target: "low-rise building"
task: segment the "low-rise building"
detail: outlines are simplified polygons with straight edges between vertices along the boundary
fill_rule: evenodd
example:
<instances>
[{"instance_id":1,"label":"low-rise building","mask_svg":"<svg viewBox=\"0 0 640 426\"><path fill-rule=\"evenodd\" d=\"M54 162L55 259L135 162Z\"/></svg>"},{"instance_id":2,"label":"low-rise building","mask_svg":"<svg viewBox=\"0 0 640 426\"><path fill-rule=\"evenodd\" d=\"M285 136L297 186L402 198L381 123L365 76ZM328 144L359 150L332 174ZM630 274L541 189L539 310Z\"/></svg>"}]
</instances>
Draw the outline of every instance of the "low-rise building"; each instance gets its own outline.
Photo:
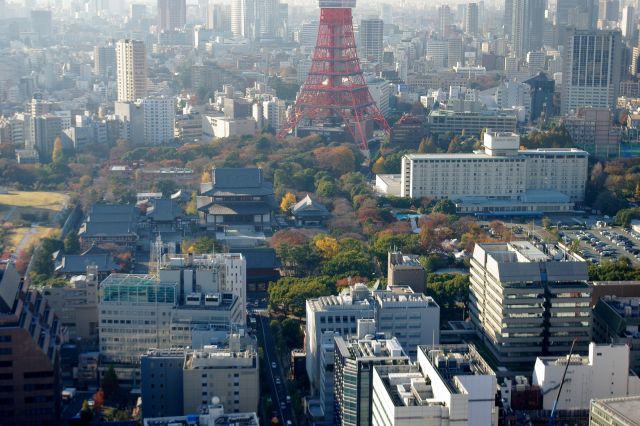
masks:
<instances>
[{"instance_id":1,"label":"low-rise building","mask_svg":"<svg viewBox=\"0 0 640 426\"><path fill-rule=\"evenodd\" d=\"M254 135L256 131L256 120L252 117L231 118L224 116L220 116L202 115L202 134L204 138L226 138L235 136Z\"/></svg>"},{"instance_id":2,"label":"low-rise building","mask_svg":"<svg viewBox=\"0 0 640 426\"><path fill-rule=\"evenodd\" d=\"M324 225L331 215L325 206L312 198L307 194L305 197L292 206L291 213L295 219L297 226L319 226Z\"/></svg>"},{"instance_id":3,"label":"low-rise building","mask_svg":"<svg viewBox=\"0 0 640 426\"><path fill-rule=\"evenodd\" d=\"M613 398L599 399L595 399L591 400L589 418L589 426L640 426L640 419L637 414L640 413L640 396L634 396L630 397Z\"/></svg>"},{"instance_id":4,"label":"low-rise building","mask_svg":"<svg viewBox=\"0 0 640 426\"><path fill-rule=\"evenodd\" d=\"M576 149L550 149L520 150L518 134L487 131L484 135L484 150L469 154L406 154L402 160L402 172L401 197L417 198L449 199L455 202L458 212L494 215L517 214L524 215L573 210L575 204L584 201L587 178L588 152Z\"/></svg>"},{"instance_id":5,"label":"low-rise building","mask_svg":"<svg viewBox=\"0 0 640 426\"><path fill-rule=\"evenodd\" d=\"M223 407L218 398L212 398L211 403L195 414L191 414L184 416L158 417L150 418L146 418L142 421L144 426L179 426L183 425L194 426L236 426L240 425L245 426L259 426L260 423L255 412L247 413L240 413L238 412L226 414Z\"/></svg>"},{"instance_id":6,"label":"low-rise building","mask_svg":"<svg viewBox=\"0 0 640 426\"><path fill-rule=\"evenodd\" d=\"M535 364L533 375L533 384L540 387L543 398L543 409L550 410L554 407L558 410L589 410L591 399L611 398L640 395L640 378L629 370L629 348L625 345L598 345L592 342L589 346L589 352L588 357L577 355L568 356L538 357ZM556 405L557 390L562 380L566 368L566 378Z\"/></svg>"},{"instance_id":7,"label":"low-rise building","mask_svg":"<svg viewBox=\"0 0 640 426\"><path fill-rule=\"evenodd\" d=\"M426 272L424 268L420 263L417 255L404 254L399 251L388 251L388 265L387 279L388 285L393 286L399 285L408 286L416 293L424 293L426 282Z\"/></svg>"},{"instance_id":8,"label":"low-rise building","mask_svg":"<svg viewBox=\"0 0 640 426\"><path fill-rule=\"evenodd\" d=\"M99 279L96 267L88 266L86 270L86 275L79 275L71 278L68 285L62 286L50 286L42 288L42 294L52 308L61 323L68 331L69 338L92 342L97 341L98 333L98 287Z\"/></svg>"},{"instance_id":9,"label":"low-rise building","mask_svg":"<svg viewBox=\"0 0 640 426\"><path fill-rule=\"evenodd\" d=\"M630 368L636 371L640 370L640 297L627 297L605 296L598 301L593 310L594 333L593 338L596 343L603 343L625 344L629 347L630 363Z\"/></svg>"},{"instance_id":10,"label":"low-rise building","mask_svg":"<svg viewBox=\"0 0 640 426\"><path fill-rule=\"evenodd\" d=\"M497 132L515 132L517 124L518 118L516 113L510 110L496 111L457 111L441 109L432 110L428 117L427 126L431 134L440 136L448 132L455 134L459 134L464 133L469 136L480 136L484 128L490 128Z\"/></svg>"},{"instance_id":11,"label":"low-rise building","mask_svg":"<svg viewBox=\"0 0 640 426\"><path fill-rule=\"evenodd\" d=\"M418 424L428 426L444 426L452 424L462 424L472 426L481 426L498 425L498 412L495 402L497 382L495 374L472 346L463 345L423 346L418 348L417 365L373 366L373 383L372 426L409 426Z\"/></svg>"}]
</instances>

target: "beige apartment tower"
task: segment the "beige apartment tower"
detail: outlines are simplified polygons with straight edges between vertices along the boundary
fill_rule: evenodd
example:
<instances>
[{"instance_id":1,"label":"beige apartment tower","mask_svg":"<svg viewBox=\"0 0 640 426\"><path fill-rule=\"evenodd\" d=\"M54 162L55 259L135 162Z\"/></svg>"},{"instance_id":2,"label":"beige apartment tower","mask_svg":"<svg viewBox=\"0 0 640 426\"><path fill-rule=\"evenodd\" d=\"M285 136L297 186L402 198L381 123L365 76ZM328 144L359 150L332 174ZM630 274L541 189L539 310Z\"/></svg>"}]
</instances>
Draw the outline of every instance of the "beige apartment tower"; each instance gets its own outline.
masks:
<instances>
[{"instance_id":1,"label":"beige apartment tower","mask_svg":"<svg viewBox=\"0 0 640 426\"><path fill-rule=\"evenodd\" d=\"M116 47L117 83L118 97L118 101L123 102L132 102L138 99L143 98L147 95L147 68L145 44L141 41L124 39L117 42Z\"/></svg>"}]
</instances>

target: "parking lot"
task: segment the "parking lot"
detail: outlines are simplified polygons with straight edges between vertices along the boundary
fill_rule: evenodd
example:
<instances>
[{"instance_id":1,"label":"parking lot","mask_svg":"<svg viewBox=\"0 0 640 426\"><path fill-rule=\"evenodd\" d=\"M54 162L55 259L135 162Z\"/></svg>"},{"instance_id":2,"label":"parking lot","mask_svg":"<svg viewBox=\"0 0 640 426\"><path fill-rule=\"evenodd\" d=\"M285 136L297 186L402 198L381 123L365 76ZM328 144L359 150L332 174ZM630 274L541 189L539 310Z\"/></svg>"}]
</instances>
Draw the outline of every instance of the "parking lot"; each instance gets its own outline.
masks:
<instances>
[{"instance_id":1,"label":"parking lot","mask_svg":"<svg viewBox=\"0 0 640 426\"><path fill-rule=\"evenodd\" d=\"M592 263L600 263L606 260L614 261L623 257L630 259L635 266L640 266L640 234L618 227L605 226L582 230L566 230L560 231L562 239L567 245L571 245L573 241L578 240L579 244L578 253L587 260Z\"/></svg>"}]
</instances>

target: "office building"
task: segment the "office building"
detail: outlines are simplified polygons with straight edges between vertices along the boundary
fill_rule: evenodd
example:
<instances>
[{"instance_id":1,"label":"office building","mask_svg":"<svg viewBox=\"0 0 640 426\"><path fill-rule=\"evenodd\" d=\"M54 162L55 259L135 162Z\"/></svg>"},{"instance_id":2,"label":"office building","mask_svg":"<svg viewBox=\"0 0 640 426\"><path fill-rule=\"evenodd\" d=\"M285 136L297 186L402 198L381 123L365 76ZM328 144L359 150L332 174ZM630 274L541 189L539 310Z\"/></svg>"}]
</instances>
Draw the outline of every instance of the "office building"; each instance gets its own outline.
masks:
<instances>
[{"instance_id":1,"label":"office building","mask_svg":"<svg viewBox=\"0 0 640 426\"><path fill-rule=\"evenodd\" d=\"M185 354L185 348L164 349L166 350L150 349L140 356L140 365L141 375L140 388L142 400L142 418L166 417L171 416L180 416L184 414L183 403L183 369Z\"/></svg>"},{"instance_id":2,"label":"office building","mask_svg":"<svg viewBox=\"0 0 640 426\"><path fill-rule=\"evenodd\" d=\"M418 348L416 365L373 366L373 387L372 420L370 424L374 426L403 426L416 425L443 426L455 424L474 426L498 426L498 410L495 403L497 380L495 374L472 345L446 345L442 346L422 346Z\"/></svg>"},{"instance_id":3,"label":"office building","mask_svg":"<svg viewBox=\"0 0 640 426\"><path fill-rule=\"evenodd\" d=\"M546 357L542 356L537 358L533 373L533 384L540 387L543 398L543 409L548 410L555 408L559 410L588 410L592 399L611 398L640 395L640 378L634 373L629 371L629 348L624 344L617 345L607 344L598 345L592 342L589 344L588 357L573 354L570 359L568 355ZM568 379L564 384L556 406L557 391L554 392L562 380L566 368Z\"/></svg>"},{"instance_id":4,"label":"office building","mask_svg":"<svg viewBox=\"0 0 640 426\"><path fill-rule=\"evenodd\" d=\"M594 0L558 0L556 3L556 36L557 44L564 45L568 29L573 28L584 30L595 30L598 16L598 3Z\"/></svg>"},{"instance_id":5,"label":"office building","mask_svg":"<svg viewBox=\"0 0 640 426\"><path fill-rule=\"evenodd\" d=\"M636 30L635 12L635 8L631 5L627 5L623 10L622 15L622 20L620 24L622 35L625 39L630 40L634 38Z\"/></svg>"},{"instance_id":6,"label":"office building","mask_svg":"<svg viewBox=\"0 0 640 426\"><path fill-rule=\"evenodd\" d=\"M51 36L53 31L52 18L52 12L49 10L33 10L30 12L32 31L42 38L46 38Z\"/></svg>"},{"instance_id":7,"label":"office building","mask_svg":"<svg viewBox=\"0 0 640 426\"><path fill-rule=\"evenodd\" d=\"M383 338L377 338L373 335L365 335L361 328L357 337L351 339L346 339L341 336L335 337L335 394L336 404L334 424L345 426L367 426L371 424L373 395L372 391L374 366L380 365L385 366L407 365L411 362L396 338L387 339Z\"/></svg>"},{"instance_id":8,"label":"office building","mask_svg":"<svg viewBox=\"0 0 640 426\"><path fill-rule=\"evenodd\" d=\"M183 372L183 401L185 413L197 412L201 406L214 397L219 397L224 406L233 412L254 412L258 410L260 392L259 369L259 361L254 341L251 345L246 344L241 348L240 335L231 335L229 341L229 347L221 349L213 347L206 347L202 349L186 351Z\"/></svg>"},{"instance_id":9,"label":"office building","mask_svg":"<svg viewBox=\"0 0 640 426\"><path fill-rule=\"evenodd\" d=\"M158 31L171 32L181 29L185 26L186 20L186 0L157 0L158 26Z\"/></svg>"},{"instance_id":10,"label":"office building","mask_svg":"<svg viewBox=\"0 0 640 426\"><path fill-rule=\"evenodd\" d=\"M568 354L573 342L576 338L575 353L586 353L591 336L592 317L590 303L591 289L588 283L587 264L563 252L545 253L527 241L520 242L476 244L471 261L470 292L470 317L479 335L499 365L529 371L537 356L556 356Z\"/></svg>"},{"instance_id":11,"label":"office building","mask_svg":"<svg viewBox=\"0 0 640 426\"><path fill-rule=\"evenodd\" d=\"M445 4L438 7L438 16L439 32L442 38L448 38L451 33L451 29L453 18L450 7Z\"/></svg>"},{"instance_id":12,"label":"office building","mask_svg":"<svg viewBox=\"0 0 640 426\"><path fill-rule=\"evenodd\" d=\"M32 424L54 426L59 424L61 387L60 380L60 346L65 339L64 328L50 307L39 292L22 285L20 277L12 263L6 263L0 271L0 412L3 424L14 426Z\"/></svg>"},{"instance_id":13,"label":"office building","mask_svg":"<svg viewBox=\"0 0 640 426\"><path fill-rule=\"evenodd\" d=\"M515 132L518 120L517 113L513 110L504 110L500 111L488 110L470 110L456 111L448 109L435 109L430 112L427 119L428 124L428 128L431 134L439 136L449 132L456 134L460 134L464 131L466 135L480 136L483 129L489 128L499 132Z\"/></svg>"},{"instance_id":14,"label":"office building","mask_svg":"<svg viewBox=\"0 0 640 426\"><path fill-rule=\"evenodd\" d=\"M637 372L640 371L640 297L619 297L607 295L599 299L593 310L593 340L598 343L626 344L629 348L629 360L630 368Z\"/></svg>"},{"instance_id":15,"label":"office building","mask_svg":"<svg viewBox=\"0 0 640 426\"><path fill-rule=\"evenodd\" d=\"M575 145L586 151L592 156L598 159L606 159L618 157L620 150L621 133L619 128L613 124L612 115L610 109L606 108L599 108L585 107L578 109L562 119L565 128Z\"/></svg>"},{"instance_id":16,"label":"office building","mask_svg":"<svg viewBox=\"0 0 640 426\"><path fill-rule=\"evenodd\" d=\"M571 29L567 33L562 81L561 102L561 111L563 115L582 107L605 108L615 108L620 79L622 58L621 35L619 31L589 31Z\"/></svg>"},{"instance_id":17,"label":"office building","mask_svg":"<svg viewBox=\"0 0 640 426\"><path fill-rule=\"evenodd\" d=\"M217 3L209 3L207 10L207 21L206 28L219 33L227 33L231 31L231 6Z\"/></svg>"},{"instance_id":18,"label":"office building","mask_svg":"<svg viewBox=\"0 0 640 426\"><path fill-rule=\"evenodd\" d=\"M173 98L161 96L163 97L148 97L143 99L142 103L144 118L144 143L146 146L167 144L173 141L174 136L175 118L175 103Z\"/></svg>"},{"instance_id":19,"label":"office building","mask_svg":"<svg viewBox=\"0 0 640 426\"><path fill-rule=\"evenodd\" d=\"M207 345L200 349L178 348L167 350L151 349L141 356L141 388L143 400L143 417L177 416L197 412L215 397L231 411L236 412L257 411L259 398L259 362L256 351L257 343L254 338L234 333L225 333L212 345Z\"/></svg>"},{"instance_id":20,"label":"office building","mask_svg":"<svg viewBox=\"0 0 640 426\"><path fill-rule=\"evenodd\" d=\"M599 27L606 28L609 24L609 22L613 22L617 23L619 21L620 1L618 0L599 0L598 5L598 15Z\"/></svg>"},{"instance_id":21,"label":"office building","mask_svg":"<svg viewBox=\"0 0 640 426\"><path fill-rule=\"evenodd\" d=\"M107 79L115 77L116 73L116 50L113 44L110 43L104 46L98 46L94 47L94 74L101 78Z\"/></svg>"},{"instance_id":22,"label":"office building","mask_svg":"<svg viewBox=\"0 0 640 426\"><path fill-rule=\"evenodd\" d=\"M587 152L576 149L553 149L519 150L519 135L512 133L501 133L490 130L484 134L484 151L471 154L406 154L402 160L402 183L399 195L403 197L419 198L423 197L451 199L460 213L504 214L509 211L527 215L535 215L547 211L571 211L575 203L584 201L587 176Z\"/></svg>"},{"instance_id":23,"label":"office building","mask_svg":"<svg viewBox=\"0 0 640 426\"><path fill-rule=\"evenodd\" d=\"M424 293L426 282L426 273L425 269L419 261L417 255L405 254L399 251L388 251L387 276L387 281L389 286L398 286L396 285L408 286L416 293Z\"/></svg>"},{"instance_id":24,"label":"office building","mask_svg":"<svg viewBox=\"0 0 640 426\"><path fill-rule=\"evenodd\" d=\"M144 42L135 40L124 39L118 41L116 45L117 87L117 100L121 102L133 102L139 99L144 98L147 94L147 70L146 51Z\"/></svg>"},{"instance_id":25,"label":"office building","mask_svg":"<svg viewBox=\"0 0 640 426\"><path fill-rule=\"evenodd\" d=\"M519 58L524 58L529 51L535 51L540 49L543 44L543 36L545 5L544 0L513 0L512 34L513 48L513 53Z\"/></svg>"},{"instance_id":26,"label":"office building","mask_svg":"<svg viewBox=\"0 0 640 426\"><path fill-rule=\"evenodd\" d=\"M590 405L589 420L589 426L640 426L640 420L637 416L637 413L640 412L640 396L634 396L630 397L597 399L592 400Z\"/></svg>"},{"instance_id":27,"label":"office building","mask_svg":"<svg viewBox=\"0 0 640 426\"><path fill-rule=\"evenodd\" d=\"M542 117L546 118L554 116L556 113L556 107L554 101L555 85L555 81L547 76L547 74L541 72L527 80L523 81L530 86L531 107L530 110L530 121L535 123Z\"/></svg>"},{"instance_id":28,"label":"office building","mask_svg":"<svg viewBox=\"0 0 640 426\"><path fill-rule=\"evenodd\" d=\"M464 8L463 27L466 34L473 35L477 35L479 27L478 24L479 15L478 10L478 3L467 3Z\"/></svg>"},{"instance_id":29,"label":"office building","mask_svg":"<svg viewBox=\"0 0 640 426\"><path fill-rule=\"evenodd\" d=\"M98 332L98 271L96 266L91 265L86 268L86 275L78 275L71 278L68 285L62 286L50 286L42 288L42 294L59 319L61 324L67 328L69 338L90 342L97 342Z\"/></svg>"},{"instance_id":30,"label":"office building","mask_svg":"<svg viewBox=\"0 0 640 426\"><path fill-rule=\"evenodd\" d=\"M431 344L439 342L440 308L431 297L416 293L406 286L396 286L386 290L371 290L363 284L359 283L346 289L338 296L329 296L306 300L306 335L307 371L313 391L317 393L319 385L320 347L323 333L329 331L337 332L344 336L356 335L357 329L357 321L363 319L374 319L377 331L397 338L401 345L408 350L409 356L415 357L415 349L418 344Z\"/></svg>"},{"instance_id":31,"label":"office building","mask_svg":"<svg viewBox=\"0 0 640 426\"><path fill-rule=\"evenodd\" d=\"M380 63L382 61L383 47L383 20L376 18L369 18L360 20L359 32L360 42L358 46L360 57L371 62L376 62Z\"/></svg>"},{"instance_id":32,"label":"office building","mask_svg":"<svg viewBox=\"0 0 640 426\"><path fill-rule=\"evenodd\" d=\"M321 340L319 347L320 355L320 366L319 389L318 398L323 417L328 425L334 425L333 421L335 417L336 400L335 395L335 348L336 350L335 338L340 336L340 333L332 331L326 331L322 333ZM362 321L374 321L372 320L359 320Z\"/></svg>"}]
</instances>

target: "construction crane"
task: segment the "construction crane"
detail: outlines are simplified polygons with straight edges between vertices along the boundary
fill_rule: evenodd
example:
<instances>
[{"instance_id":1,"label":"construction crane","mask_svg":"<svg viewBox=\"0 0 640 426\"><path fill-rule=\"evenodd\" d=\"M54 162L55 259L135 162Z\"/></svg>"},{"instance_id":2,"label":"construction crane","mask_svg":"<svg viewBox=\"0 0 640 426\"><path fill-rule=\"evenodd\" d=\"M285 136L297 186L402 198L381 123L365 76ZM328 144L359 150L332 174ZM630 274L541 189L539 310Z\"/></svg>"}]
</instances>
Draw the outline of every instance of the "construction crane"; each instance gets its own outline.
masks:
<instances>
[{"instance_id":1,"label":"construction crane","mask_svg":"<svg viewBox=\"0 0 640 426\"><path fill-rule=\"evenodd\" d=\"M575 344L578 339L573 339L572 343L565 368L562 377L559 387L558 392L553 405L548 422L548 426L557 426L554 420L555 415L557 407L564 383L568 368L570 364Z\"/></svg>"}]
</instances>

